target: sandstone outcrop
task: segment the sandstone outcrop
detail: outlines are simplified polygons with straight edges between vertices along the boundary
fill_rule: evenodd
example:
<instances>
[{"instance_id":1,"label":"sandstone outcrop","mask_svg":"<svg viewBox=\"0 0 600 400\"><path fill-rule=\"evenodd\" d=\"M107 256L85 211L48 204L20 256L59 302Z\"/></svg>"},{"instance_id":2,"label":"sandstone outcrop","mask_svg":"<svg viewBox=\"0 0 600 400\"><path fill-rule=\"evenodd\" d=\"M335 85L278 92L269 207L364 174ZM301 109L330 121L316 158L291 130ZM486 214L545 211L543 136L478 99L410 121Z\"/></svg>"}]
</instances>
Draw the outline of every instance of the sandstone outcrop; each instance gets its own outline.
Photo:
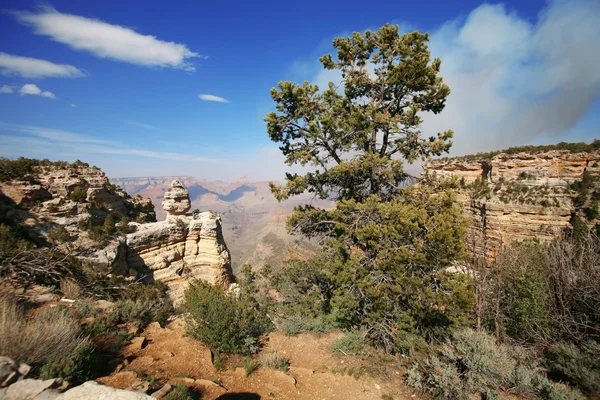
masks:
<instances>
[{"instance_id":1,"label":"sandstone outcrop","mask_svg":"<svg viewBox=\"0 0 600 400\"><path fill-rule=\"evenodd\" d=\"M136 232L127 235L125 243L127 268L132 268L153 279L166 283L169 289L169 294L175 303L179 303L190 282L196 280L203 280L226 288L233 281L230 263L230 254L223 239L220 217L215 213L207 212L184 215L190 209L189 193L178 180L174 180L169 191L165 195L165 209L168 219L159 222L139 225ZM118 250L114 258L115 262L121 254Z\"/></svg>"},{"instance_id":2,"label":"sandstone outcrop","mask_svg":"<svg viewBox=\"0 0 600 400\"><path fill-rule=\"evenodd\" d=\"M527 239L550 240L558 235L566 228L571 226L570 221L577 211L572 201L578 194L569 187L576 181L581 181L585 171L595 176L600 175L598 164L600 152L595 151L591 152L575 153L565 150L555 150L543 152L522 152L513 154L501 153L488 158L471 157L433 160L424 164L422 179L440 181L454 177L458 186L458 200L464 212L472 221L468 237L469 243L478 254L483 254L492 259L509 241Z\"/></svg>"},{"instance_id":3,"label":"sandstone outcrop","mask_svg":"<svg viewBox=\"0 0 600 400\"><path fill-rule=\"evenodd\" d=\"M183 186L180 181L176 179L172 183L170 188L164 193L163 209L167 214L172 216L185 215L190 210L191 206L189 193Z\"/></svg>"}]
</instances>

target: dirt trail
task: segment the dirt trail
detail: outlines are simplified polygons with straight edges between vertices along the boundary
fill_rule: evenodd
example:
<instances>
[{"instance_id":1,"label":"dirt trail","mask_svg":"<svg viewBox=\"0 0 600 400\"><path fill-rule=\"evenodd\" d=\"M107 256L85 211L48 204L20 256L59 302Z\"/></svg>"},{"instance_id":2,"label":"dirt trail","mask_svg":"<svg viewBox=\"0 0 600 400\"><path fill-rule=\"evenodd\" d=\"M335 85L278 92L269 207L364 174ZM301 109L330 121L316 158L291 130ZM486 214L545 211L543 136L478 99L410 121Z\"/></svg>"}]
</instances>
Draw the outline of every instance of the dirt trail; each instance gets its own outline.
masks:
<instances>
[{"instance_id":1,"label":"dirt trail","mask_svg":"<svg viewBox=\"0 0 600 400\"><path fill-rule=\"evenodd\" d=\"M416 399L421 396L412 393L402 385L401 371L366 358L331 354L331 342L340 336L339 332L318 335L306 333L293 337L289 337L279 332L272 333L263 351L275 349L291 362L288 373L260 367L246 378L242 358L227 361L228 370L218 371L212 366L210 349L190 338L184 336L184 326L182 320L176 320L163 329L157 324L151 324L142 335L149 342L141 349L139 343L130 345L125 351L126 361L110 376L98 379L102 384L124 389L129 388L141 378L147 380L154 378L157 382L178 382L202 390L202 400L227 399L333 400L350 399L381 400L386 395L394 399Z\"/></svg>"}]
</instances>

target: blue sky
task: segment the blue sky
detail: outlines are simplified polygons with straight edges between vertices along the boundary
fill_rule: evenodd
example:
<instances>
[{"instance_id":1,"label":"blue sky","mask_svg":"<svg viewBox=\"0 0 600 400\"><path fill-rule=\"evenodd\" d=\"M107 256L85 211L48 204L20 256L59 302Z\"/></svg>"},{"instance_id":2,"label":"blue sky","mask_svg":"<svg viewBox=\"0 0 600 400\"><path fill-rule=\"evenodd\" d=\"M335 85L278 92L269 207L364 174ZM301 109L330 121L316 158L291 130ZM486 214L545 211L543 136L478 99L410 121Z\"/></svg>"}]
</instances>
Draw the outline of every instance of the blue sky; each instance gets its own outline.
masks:
<instances>
[{"instance_id":1,"label":"blue sky","mask_svg":"<svg viewBox=\"0 0 600 400\"><path fill-rule=\"evenodd\" d=\"M286 169L276 144L269 141L262 118L274 108L268 92L279 80L310 81L323 85L340 77L321 71L317 58L330 51L333 37L376 28L388 22L399 23L404 30L430 31L432 55L442 58L442 74L452 89L447 108L440 116L426 116L423 131L428 134L447 129L455 129L454 155L519 144L556 142L562 140L590 141L598 135L600 100L600 4L594 0L522 1L483 4L477 1L388 2L256 2L52 1L46 3L2 0L0 18L0 156L82 160L99 166L113 177L159 175L189 175L202 178L232 180L245 175L255 179L280 179Z\"/></svg>"}]
</instances>

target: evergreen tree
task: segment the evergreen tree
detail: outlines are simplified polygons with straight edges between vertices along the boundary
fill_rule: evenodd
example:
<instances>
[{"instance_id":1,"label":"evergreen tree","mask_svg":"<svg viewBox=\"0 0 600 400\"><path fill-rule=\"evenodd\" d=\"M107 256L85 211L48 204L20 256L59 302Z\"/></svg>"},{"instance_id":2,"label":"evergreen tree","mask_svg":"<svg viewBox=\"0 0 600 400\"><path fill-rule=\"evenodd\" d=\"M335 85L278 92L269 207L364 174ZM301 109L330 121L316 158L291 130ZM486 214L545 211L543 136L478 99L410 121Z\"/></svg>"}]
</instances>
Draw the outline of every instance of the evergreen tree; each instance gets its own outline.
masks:
<instances>
[{"instance_id":1,"label":"evergreen tree","mask_svg":"<svg viewBox=\"0 0 600 400\"><path fill-rule=\"evenodd\" d=\"M305 270L294 263L293 284L312 285L329 313L344 327L362 327L371 342L392 352L412 346L418 335L430 337L443 333L447 328L467 322L467 316L473 305L472 283L467 276L445 273L446 268L465 256L466 221L455 204L453 192L448 188L433 190L423 185L405 188L404 161L411 162L447 152L451 144L452 131L442 132L433 137L423 138L420 129L422 112L441 113L450 90L439 75L440 59L431 59L427 45L428 35L417 32L400 35L397 26L385 25L376 32L354 33L351 37L334 39L333 45L337 52L337 59L328 54L320 59L325 69L339 71L342 79L339 87L332 83L323 91L308 83L282 82L270 92L277 109L266 116L268 134L272 140L280 143L288 165L311 165L313 170L303 175L287 174L285 186L271 185L272 192L280 200L308 191L323 199L337 200L335 209L329 210L299 205L288 221L288 228L308 236L321 236L325 243L313 260L307 260ZM316 285L309 277L298 276L303 271L319 278L327 285ZM278 278L293 276L283 271ZM305 286L300 292L310 293Z\"/></svg>"}]
</instances>

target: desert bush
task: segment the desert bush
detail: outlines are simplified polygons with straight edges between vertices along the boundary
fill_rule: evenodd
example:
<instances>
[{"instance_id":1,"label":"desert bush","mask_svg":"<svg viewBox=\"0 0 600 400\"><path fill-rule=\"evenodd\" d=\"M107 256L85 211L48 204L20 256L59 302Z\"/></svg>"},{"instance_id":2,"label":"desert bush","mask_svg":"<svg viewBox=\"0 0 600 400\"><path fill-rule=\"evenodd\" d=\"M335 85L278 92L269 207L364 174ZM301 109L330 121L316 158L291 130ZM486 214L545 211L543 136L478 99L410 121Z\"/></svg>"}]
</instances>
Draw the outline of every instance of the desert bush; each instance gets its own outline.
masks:
<instances>
[{"instance_id":1,"label":"desert bush","mask_svg":"<svg viewBox=\"0 0 600 400\"><path fill-rule=\"evenodd\" d=\"M71 382L80 382L89 376L88 371L92 364L90 360L92 350L90 340L82 334L78 321L74 318L64 309L59 307L38 312L32 318L28 318L23 309L12 296L6 293L0 293L0 354L31 365L44 376L60 377Z\"/></svg>"},{"instance_id":2,"label":"desert bush","mask_svg":"<svg viewBox=\"0 0 600 400\"><path fill-rule=\"evenodd\" d=\"M175 385L171 391L163 398L166 400L198 400L202 398L201 393L197 390L193 388L183 385Z\"/></svg>"},{"instance_id":3,"label":"desert bush","mask_svg":"<svg viewBox=\"0 0 600 400\"><path fill-rule=\"evenodd\" d=\"M63 295L69 299L77 299L82 295L82 290L79 284L75 281L71 279L64 279L60 284L60 290L63 294Z\"/></svg>"},{"instance_id":4,"label":"desert bush","mask_svg":"<svg viewBox=\"0 0 600 400\"><path fill-rule=\"evenodd\" d=\"M254 302L246 296L236 297L232 294L227 294L219 287L200 281L190 286L185 294L183 308L187 314L186 318L188 329L188 335L208 345L216 352L238 353L247 355L258 351L258 338L273 329L273 325L264 312L254 308Z\"/></svg>"},{"instance_id":5,"label":"desert bush","mask_svg":"<svg viewBox=\"0 0 600 400\"><path fill-rule=\"evenodd\" d=\"M244 364L245 374L246 372L246 377L250 376L260 365L258 361L253 359L249 357L247 357Z\"/></svg>"},{"instance_id":6,"label":"desert bush","mask_svg":"<svg viewBox=\"0 0 600 400\"><path fill-rule=\"evenodd\" d=\"M329 315L322 315L315 317L302 316L301 314L285 314L278 318L276 324L279 330L283 331L290 336L294 336L304 331L320 332L321 333L329 330L334 329L338 326L334 320Z\"/></svg>"},{"instance_id":7,"label":"desert bush","mask_svg":"<svg viewBox=\"0 0 600 400\"><path fill-rule=\"evenodd\" d=\"M281 356L276 349L270 349L262 353L261 353L259 357L260 365L265 368L274 369L280 370L286 372L289 368L289 360Z\"/></svg>"},{"instance_id":8,"label":"desert bush","mask_svg":"<svg viewBox=\"0 0 600 400\"><path fill-rule=\"evenodd\" d=\"M347 355L351 354L355 355L360 354L366 354L366 349L363 336L360 331L356 330L354 331L346 332L342 338L335 340L332 344L332 348L333 352L337 352L342 353Z\"/></svg>"},{"instance_id":9,"label":"desert bush","mask_svg":"<svg viewBox=\"0 0 600 400\"><path fill-rule=\"evenodd\" d=\"M71 240L71 237L69 233L64 226L61 225L56 228L51 230L48 234L48 238L52 241L57 242L66 242Z\"/></svg>"},{"instance_id":10,"label":"desert bush","mask_svg":"<svg viewBox=\"0 0 600 400\"><path fill-rule=\"evenodd\" d=\"M157 282L151 285L137 284L126 287L122 292L120 298L114 304L107 317L108 323L113 325L121 323L127 323L138 327L143 328L152 322L158 322L164 326L168 319L175 311L171 301L166 292L166 286L161 283Z\"/></svg>"},{"instance_id":11,"label":"desert bush","mask_svg":"<svg viewBox=\"0 0 600 400\"><path fill-rule=\"evenodd\" d=\"M436 399L470 399L474 393L486 396L489 392L493 397L498 389L509 390L524 395L546 399L582 399L580 393L560 384L550 382L543 373L536 360L529 355L524 355L528 352L521 348L497 344L494 338L486 333L467 329L454 332L451 338L426 359L415 364L408 372L407 385L431 392Z\"/></svg>"},{"instance_id":12,"label":"desert bush","mask_svg":"<svg viewBox=\"0 0 600 400\"><path fill-rule=\"evenodd\" d=\"M600 346L594 342L588 342L579 348L572 344L568 343L558 343L551 346L544 352L544 359L543 364L548 370L550 375L554 378L562 381L566 381L580 388L585 392L592 394L600 393Z\"/></svg>"},{"instance_id":13,"label":"desert bush","mask_svg":"<svg viewBox=\"0 0 600 400\"><path fill-rule=\"evenodd\" d=\"M487 281L489 286L481 290L488 327L496 332L499 339L509 337L515 340L528 343L565 341L576 343L600 339L600 315L597 311L600 307L600 247L597 235L584 226L578 233L566 234L547 244L532 242L514 243L509 246L498 256L495 264L491 266L492 275Z\"/></svg>"},{"instance_id":14,"label":"desert bush","mask_svg":"<svg viewBox=\"0 0 600 400\"><path fill-rule=\"evenodd\" d=\"M76 186L71 193L70 192L69 198L73 201L81 203L86 201L87 195L87 190L84 188L80 186Z\"/></svg>"}]
</instances>

